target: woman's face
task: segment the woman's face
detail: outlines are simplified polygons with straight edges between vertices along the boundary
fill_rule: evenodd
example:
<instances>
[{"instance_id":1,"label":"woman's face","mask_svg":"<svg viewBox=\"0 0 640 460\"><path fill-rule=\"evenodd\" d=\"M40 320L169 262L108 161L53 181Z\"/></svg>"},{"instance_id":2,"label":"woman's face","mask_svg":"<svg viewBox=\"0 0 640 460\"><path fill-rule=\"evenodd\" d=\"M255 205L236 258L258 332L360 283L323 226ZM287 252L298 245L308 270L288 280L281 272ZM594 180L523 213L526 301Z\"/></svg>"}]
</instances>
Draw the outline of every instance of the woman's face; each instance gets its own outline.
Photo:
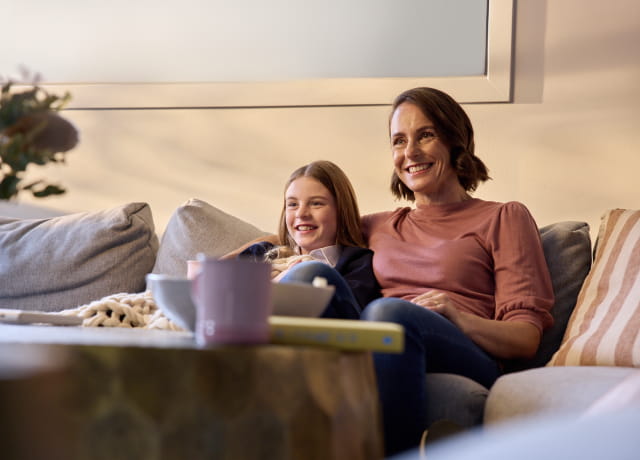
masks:
<instances>
[{"instance_id":1,"label":"woman's face","mask_svg":"<svg viewBox=\"0 0 640 460\"><path fill-rule=\"evenodd\" d=\"M287 189L285 195L285 216L288 233L300 248L302 254L307 254L312 250L336 244L337 228L337 210L336 201L328 189L313 177L300 177L292 182Z\"/></svg>"},{"instance_id":2,"label":"woman's face","mask_svg":"<svg viewBox=\"0 0 640 460\"><path fill-rule=\"evenodd\" d=\"M450 157L449 148L440 139L431 120L425 116L418 106L409 102L404 102L398 106L391 117L390 128L391 144L395 171L400 180L410 189L414 192L417 204L433 204L454 202L465 196L465 192L458 179L456 173L450 163Z\"/></svg>"}]
</instances>

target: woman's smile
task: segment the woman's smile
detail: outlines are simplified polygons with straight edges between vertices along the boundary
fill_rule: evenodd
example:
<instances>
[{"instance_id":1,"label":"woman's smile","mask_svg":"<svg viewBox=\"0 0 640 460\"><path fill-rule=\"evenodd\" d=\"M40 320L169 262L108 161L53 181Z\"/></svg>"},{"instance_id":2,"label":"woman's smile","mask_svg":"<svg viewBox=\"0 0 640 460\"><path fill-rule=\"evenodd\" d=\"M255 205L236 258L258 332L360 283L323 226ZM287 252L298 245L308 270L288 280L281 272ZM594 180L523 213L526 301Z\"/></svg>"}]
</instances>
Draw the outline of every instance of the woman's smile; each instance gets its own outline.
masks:
<instances>
[{"instance_id":1,"label":"woman's smile","mask_svg":"<svg viewBox=\"0 0 640 460\"><path fill-rule=\"evenodd\" d=\"M426 172L431 169L434 163L420 163L422 164L410 165L409 167L405 168L408 173L412 175L416 175L420 173Z\"/></svg>"}]
</instances>

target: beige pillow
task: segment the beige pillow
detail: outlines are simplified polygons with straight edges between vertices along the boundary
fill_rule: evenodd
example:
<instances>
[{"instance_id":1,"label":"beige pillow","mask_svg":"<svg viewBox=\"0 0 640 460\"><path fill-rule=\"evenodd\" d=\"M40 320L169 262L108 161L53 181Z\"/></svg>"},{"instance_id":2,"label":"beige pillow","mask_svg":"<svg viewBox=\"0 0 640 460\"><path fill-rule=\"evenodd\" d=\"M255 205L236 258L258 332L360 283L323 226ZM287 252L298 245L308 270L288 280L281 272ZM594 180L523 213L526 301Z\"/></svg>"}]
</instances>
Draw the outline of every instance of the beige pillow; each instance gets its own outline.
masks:
<instances>
[{"instance_id":1,"label":"beige pillow","mask_svg":"<svg viewBox=\"0 0 640 460\"><path fill-rule=\"evenodd\" d=\"M187 260L195 258L197 254L201 252L211 257L219 257L249 241L267 234L256 227L213 206L201 200L193 198L189 200L174 211L162 237L153 273L158 273L176 276L187 276Z\"/></svg>"},{"instance_id":2,"label":"beige pillow","mask_svg":"<svg viewBox=\"0 0 640 460\"><path fill-rule=\"evenodd\" d=\"M588 365L640 367L640 210L613 209L607 212L603 216L598 236L594 264L580 292L577 303L571 317L560 348L554 355L548 365Z\"/></svg>"}]
</instances>

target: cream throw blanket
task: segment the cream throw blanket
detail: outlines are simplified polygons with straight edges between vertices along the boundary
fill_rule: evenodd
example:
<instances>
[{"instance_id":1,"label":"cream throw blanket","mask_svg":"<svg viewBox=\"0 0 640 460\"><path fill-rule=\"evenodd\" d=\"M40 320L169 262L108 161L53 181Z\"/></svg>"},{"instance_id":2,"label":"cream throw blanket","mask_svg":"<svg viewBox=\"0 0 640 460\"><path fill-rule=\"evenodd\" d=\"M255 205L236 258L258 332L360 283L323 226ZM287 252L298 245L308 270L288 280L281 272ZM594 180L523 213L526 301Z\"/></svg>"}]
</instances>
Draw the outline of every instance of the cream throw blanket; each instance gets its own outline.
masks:
<instances>
[{"instance_id":1,"label":"cream throw blanket","mask_svg":"<svg viewBox=\"0 0 640 460\"><path fill-rule=\"evenodd\" d=\"M111 295L71 309L63 310L61 314L80 316L83 320L82 326L95 327L118 327L171 330L182 331L183 329L169 320L157 306L150 291L139 293L120 293Z\"/></svg>"}]
</instances>

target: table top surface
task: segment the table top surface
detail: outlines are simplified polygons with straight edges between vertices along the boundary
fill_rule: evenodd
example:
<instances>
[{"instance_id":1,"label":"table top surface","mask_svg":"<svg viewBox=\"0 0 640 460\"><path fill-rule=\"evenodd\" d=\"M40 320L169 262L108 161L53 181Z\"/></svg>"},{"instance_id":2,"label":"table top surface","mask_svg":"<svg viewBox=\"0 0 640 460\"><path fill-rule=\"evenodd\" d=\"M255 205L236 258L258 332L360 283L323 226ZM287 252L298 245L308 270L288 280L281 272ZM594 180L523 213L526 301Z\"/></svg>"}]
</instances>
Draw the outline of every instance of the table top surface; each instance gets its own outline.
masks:
<instances>
[{"instance_id":1,"label":"table top surface","mask_svg":"<svg viewBox=\"0 0 640 460\"><path fill-rule=\"evenodd\" d=\"M196 348L195 335L189 332L149 329L144 329L68 326L39 325L27 324L8 324L0 323L0 345L7 344L45 344L123 346L169 348Z\"/></svg>"}]
</instances>

